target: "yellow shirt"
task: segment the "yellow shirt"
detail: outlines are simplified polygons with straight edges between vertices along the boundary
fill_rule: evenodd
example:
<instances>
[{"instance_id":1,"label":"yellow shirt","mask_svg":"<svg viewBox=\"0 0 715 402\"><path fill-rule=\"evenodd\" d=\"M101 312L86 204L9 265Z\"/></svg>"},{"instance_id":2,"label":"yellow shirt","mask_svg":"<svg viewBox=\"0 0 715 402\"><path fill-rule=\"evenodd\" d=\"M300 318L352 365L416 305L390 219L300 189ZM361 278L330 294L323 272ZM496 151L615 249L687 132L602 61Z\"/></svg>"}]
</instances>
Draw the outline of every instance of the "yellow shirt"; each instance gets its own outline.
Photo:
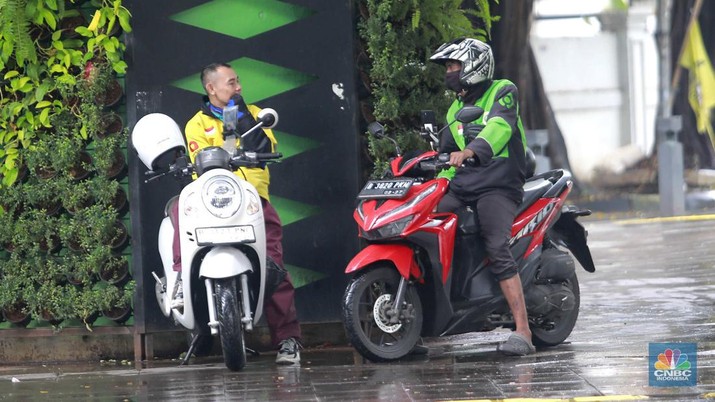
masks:
<instances>
[{"instance_id":1,"label":"yellow shirt","mask_svg":"<svg viewBox=\"0 0 715 402\"><path fill-rule=\"evenodd\" d=\"M202 111L200 111L190 119L186 125L185 130L185 134L188 146L191 162L194 163L196 155L200 149L210 146L215 146L220 147L224 144L223 131L223 122L216 117L207 115ZM268 168L249 168L243 167L233 172L239 177L246 180L256 188L260 196L269 201L268 189L270 182L270 176ZM270 140L272 151L275 152L277 141L271 129L264 129L265 133ZM248 109L255 119L260 109L253 105L248 105ZM237 142L237 147L241 144Z\"/></svg>"}]
</instances>

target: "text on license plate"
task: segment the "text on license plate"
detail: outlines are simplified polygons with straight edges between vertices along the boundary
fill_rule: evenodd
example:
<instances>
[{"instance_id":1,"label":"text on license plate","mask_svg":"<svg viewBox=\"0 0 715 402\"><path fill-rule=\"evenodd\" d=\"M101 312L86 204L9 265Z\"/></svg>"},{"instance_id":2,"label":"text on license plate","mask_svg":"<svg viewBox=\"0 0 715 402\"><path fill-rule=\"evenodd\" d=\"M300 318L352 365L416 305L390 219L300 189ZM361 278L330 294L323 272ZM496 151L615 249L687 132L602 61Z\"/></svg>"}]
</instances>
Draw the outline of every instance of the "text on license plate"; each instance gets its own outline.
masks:
<instances>
[{"instance_id":1,"label":"text on license plate","mask_svg":"<svg viewBox=\"0 0 715 402\"><path fill-rule=\"evenodd\" d=\"M253 226L233 226L229 227L197 228L195 233L198 245L215 244L242 243L252 243L256 241L254 230Z\"/></svg>"},{"instance_id":2,"label":"text on license plate","mask_svg":"<svg viewBox=\"0 0 715 402\"><path fill-rule=\"evenodd\" d=\"M404 196L412 185L413 181L409 179L397 179L393 180L374 180L368 181L358 195L358 198L362 199L369 198L400 198Z\"/></svg>"}]
</instances>

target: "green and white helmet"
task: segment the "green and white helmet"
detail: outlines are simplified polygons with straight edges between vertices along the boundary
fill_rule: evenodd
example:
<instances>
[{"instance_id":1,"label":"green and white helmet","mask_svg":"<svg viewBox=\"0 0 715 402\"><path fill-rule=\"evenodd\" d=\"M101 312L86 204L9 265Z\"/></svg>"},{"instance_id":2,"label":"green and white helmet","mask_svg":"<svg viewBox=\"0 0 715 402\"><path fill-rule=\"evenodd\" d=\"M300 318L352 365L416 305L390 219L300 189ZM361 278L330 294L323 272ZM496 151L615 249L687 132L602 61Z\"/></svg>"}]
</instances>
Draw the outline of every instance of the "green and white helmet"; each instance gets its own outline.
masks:
<instances>
[{"instance_id":1,"label":"green and white helmet","mask_svg":"<svg viewBox=\"0 0 715 402\"><path fill-rule=\"evenodd\" d=\"M494 57L490 46L482 41L470 38L463 38L445 43L438 48L430 58L431 61L442 64L446 63L449 60L456 60L462 62L462 70L460 76L460 83L465 86L475 85L479 83L493 78L494 70Z\"/></svg>"}]
</instances>

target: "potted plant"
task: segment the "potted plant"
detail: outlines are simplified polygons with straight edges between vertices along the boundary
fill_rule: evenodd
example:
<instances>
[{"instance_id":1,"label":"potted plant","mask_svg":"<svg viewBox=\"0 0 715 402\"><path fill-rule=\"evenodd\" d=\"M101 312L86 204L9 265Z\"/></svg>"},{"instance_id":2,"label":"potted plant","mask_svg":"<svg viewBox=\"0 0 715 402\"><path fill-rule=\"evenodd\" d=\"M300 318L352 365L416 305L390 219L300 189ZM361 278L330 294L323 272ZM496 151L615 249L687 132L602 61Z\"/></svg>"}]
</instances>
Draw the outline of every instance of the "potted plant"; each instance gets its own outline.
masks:
<instances>
[{"instance_id":1,"label":"potted plant","mask_svg":"<svg viewBox=\"0 0 715 402\"><path fill-rule=\"evenodd\" d=\"M60 211L62 204L58 196L57 185L58 182L54 180L44 180L40 181L34 180L23 185L22 188L26 199L31 205L37 209L45 211L46 215L53 216L57 215Z\"/></svg>"},{"instance_id":2,"label":"potted plant","mask_svg":"<svg viewBox=\"0 0 715 402\"><path fill-rule=\"evenodd\" d=\"M49 179L56 176L57 172L53 165L53 160L54 150L52 142L46 139L40 139L35 145L30 147L30 151L26 153L27 157L27 165L29 169L35 173L35 175L41 179Z\"/></svg>"},{"instance_id":3,"label":"potted plant","mask_svg":"<svg viewBox=\"0 0 715 402\"><path fill-rule=\"evenodd\" d=\"M91 326L101 313L102 308L106 305L105 301L107 298L103 289L88 286L81 288L75 288L68 293L70 300L72 300L72 305L74 313L73 315L78 318L84 323L87 330L92 331Z\"/></svg>"},{"instance_id":4,"label":"potted plant","mask_svg":"<svg viewBox=\"0 0 715 402\"><path fill-rule=\"evenodd\" d=\"M104 290L107 304L103 307L102 314L109 319L119 324L123 324L131 317L132 311L131 303L132 304L135 287L134 281L130 281L121 289L113 285L108 285Z\"/></svg>"},{"instance_id":5,"label":"potted plant","mask_svg":"<svg viewBox=\"0 0 715 402\"><path fill-rule=\"evenodd\" d=\"M99 176L94 178L90 184L90 194L95 203L106 208L112 205L116 196L118 188L120 188L120 183L103 176Z\"/></svg>"},{"instance_id":6,"label":"potted plant","mask_svg":"<svg viewBox=\"0 0 715 402\"><path fill-rule=\"evenodd\" d=\"M122 118L119 114L115 112L110 110L110 111L102 113L101 118L101 130L97 134L97 138L101 139L118 134L122 133L124 128L124 122Z\"/></svg>"},{"instance_id":7,"label":"potted plant","mask_svg":"<svg viewBox=\"0 0 715 402\"><path fill-rule=\"evenodd\" d=\"M24 185L20 183L15 183L14 185L7 187L3 187L0 193L0 208L2 212L12 216L18 216L24 209L25 194L24 193Z\"/></svg>"},{"instance_id":8,"label":"potted plant","mask_svg":"<svg viewBox=\"0 0 715 402\"><path fill-rule=\"evenodd\" d=\"M59 180L59 192L64 208L71 214L75 214L82 210L91 206L92 205L91 180L88 180L75 183L69 180Z\"/></svg>"},{"instance_id":9,"label":"potted plant","mask_svg":"<svg viewBox=\"0 0 715 402\"><path fill-rule=\"evenodd\" d=\"M129 261L123 256L115 256L117 255L108 257L100 266L99 275L102 280L110 284L120 287L127 283L131 278L129 270Z\"/></svg>"},{"instance_id":10,"label":"potted plant","mask_svg":"<svg viewBox=\"0 0 715 402\"><path fill-rule=\"evenodd\" d=\"M3 262L3 276L0 282L0 309L5 320L15 325L24 327L29 323L31 319L27 304L24 299L24 294L25 282L21 273L23 269L24 262L19 259L10 257L10 260Z\"/></svg>"},{"instance_id":11,"label":"potted plant","mask_svg":"<svg viewBox=\"0 0 715 402\"><path fill-rule=\"evenodd\" d=\"M96 140L93 159L95 168L98 173L112 179L117 179L121 176L126 173L127 164L122 147L126 144L127 138L126 131L119 134Z\"/></svg>"},{"instance_id":12,"label":"potted plant","mask_svg":"<svg viewBox=\"0 0 715 402\"><path fill-rule=\"evenodd\" d=\"M54 144L55 151L53 161L53 165L56 171L63 172L75 180L81 180L87 177L91 173L89 169L92 163L92 159L88 152L84 151L84 144L81 138L77 137L60 137L55 139Z\"/></svg>"}]
</instances>

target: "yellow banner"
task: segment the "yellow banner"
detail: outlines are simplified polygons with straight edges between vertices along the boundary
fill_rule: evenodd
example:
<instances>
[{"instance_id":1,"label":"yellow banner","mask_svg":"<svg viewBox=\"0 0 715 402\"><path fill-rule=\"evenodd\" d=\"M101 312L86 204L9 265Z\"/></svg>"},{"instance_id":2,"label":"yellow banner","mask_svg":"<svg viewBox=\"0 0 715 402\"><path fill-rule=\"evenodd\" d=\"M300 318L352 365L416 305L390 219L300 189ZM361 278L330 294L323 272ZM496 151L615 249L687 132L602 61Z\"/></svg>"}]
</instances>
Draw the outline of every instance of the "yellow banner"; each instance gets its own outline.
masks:
<instances>
[{"instance_id":1,"label":"yellow banner","mask_svg":"<svg viewBox=\"0 0 715 402\"><path fill-rule=\"evenodd\" d=\"M688 34L685 42L680 65L689 70L689 87L688 98L695 115L698 132L708 134L713 145L715 146L715 132L713 129L711 118L712 109L715 108L715 74L702 39L700 28L696 20L692 25Z\"/></svg>"}]
</instances>

